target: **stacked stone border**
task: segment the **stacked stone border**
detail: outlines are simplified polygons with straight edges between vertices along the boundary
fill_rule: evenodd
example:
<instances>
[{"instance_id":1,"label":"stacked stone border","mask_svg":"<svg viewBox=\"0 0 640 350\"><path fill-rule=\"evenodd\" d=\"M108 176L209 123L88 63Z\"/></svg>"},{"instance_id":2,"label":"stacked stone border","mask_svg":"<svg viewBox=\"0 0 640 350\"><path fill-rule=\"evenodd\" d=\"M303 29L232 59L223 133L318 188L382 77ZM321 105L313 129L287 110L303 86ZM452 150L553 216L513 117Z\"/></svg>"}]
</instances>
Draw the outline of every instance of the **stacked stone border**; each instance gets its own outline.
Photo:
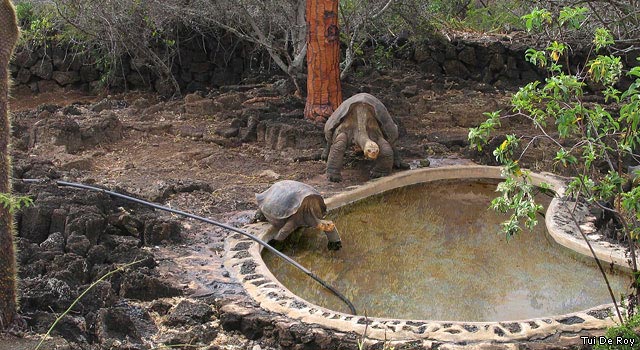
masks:
<instances>
[{"instance_id":1,"label":"stacked stone border","mask_svg":"<svg viewBox=\"0 0 640 350\"><path fill-rule=\"evenodd\" d=\"M450 40L437 36L414 43L404 52L396 52L395 58L414 64L417 70L428 76L444 76L490 84L498 88L518 87L532 81L544 79L545 73L524 60L526 47L508 37L496 37L492 39L454 38ZM97 63L96 58L84 53L74 54L73 49L62 43L51 43L46 47L29 48L25 47L19 49L9 65L14 84L26 86L34 92L51 92L61 87L91 91L100 90L105 78L110 76L108 70ZM240 42L230 57L219 48L234 46L230 40L219 41L211 37L203 37L202 40L181 40L180 59L175 61L171 69L182 90L186 93L240 83L242 79L256 75L255 69L269 65L263 55L254 53L255 47L245 42ZM112 89L149 89L161 92L168 87L151 68L151 63L143 59L123 56L119 66L113 69L109 84ZM359 58L354 66L356 70L365 68ZM274 66L274 72L279 72Z\"/></svg>"},{"instance_id":2,"label":"stacked stone border","mask_svg":"<svg viewBox=\"0 0 640 350\"><path fill-rule=\"evenodd\" d=\"M377 346L381 344L395 344L402 348L431 349L484 348L489 345L491 349L515 349L524 344L531 344L526 348L543 348L548 349L583 344L581 337L601 335L606 328L615 325L613 304L604 304L585 310L562 315L511 321L493 322L474 322L392 319L352 315L327 309L304 300L292 293L277 280L265 265L261 257L261 246L241 235L237 234L230 237L226 243L225 266L262 309L314 327L319 327L336 336L364 336L365 342ZM327 205L330 210L392 189L430 181L462 179L501 179L500 167L480 166L453 166L449 167L419 169L400 173L370 182L327 199ZM547 230L557 242L573 250L583 253L582 244L566 236L574 236L560 213L564 191L564 183L561 178L548 174L532 173L530 177L533 184L548 183L557 194L549 206L546 215ZM259 223L244 228L267 242L270 238L267 233L269 224ZM603 258L614 256L610 247L606 249L604 245L598 248ZM617 264L618 260L607 260Z\"/></svg>"}]
</instances>

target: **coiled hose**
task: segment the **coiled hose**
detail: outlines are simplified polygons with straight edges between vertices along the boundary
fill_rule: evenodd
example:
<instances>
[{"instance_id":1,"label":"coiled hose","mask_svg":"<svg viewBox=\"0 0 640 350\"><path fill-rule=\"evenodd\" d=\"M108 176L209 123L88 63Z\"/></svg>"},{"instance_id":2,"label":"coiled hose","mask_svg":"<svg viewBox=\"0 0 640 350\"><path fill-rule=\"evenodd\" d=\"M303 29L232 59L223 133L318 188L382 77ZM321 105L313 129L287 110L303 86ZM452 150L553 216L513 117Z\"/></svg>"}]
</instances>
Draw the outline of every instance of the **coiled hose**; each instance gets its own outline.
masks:
<instances>
[{"instance_id":1,"label":"coiled hose","mask_svg":"<svg viewBox=\"0 0 640 350\"><path fill-rule=\"evenodd\" d=\"M343 301L349 308L353 315L357 314L355 307L345 296L332 286L325 282L312 272L291 258L271 246L254 235L229 225L196 215L157 204L133 197L108 190L84 184L57 180L51 180L58 186L78 188L91 191L100 192L116 197L147 206L197 220L212 224L243 235L258 243L273 253L300 270L326 288ZM50 180L42 179L19 179L27 183L44 183Z\"/></svg>"}]
</instances>

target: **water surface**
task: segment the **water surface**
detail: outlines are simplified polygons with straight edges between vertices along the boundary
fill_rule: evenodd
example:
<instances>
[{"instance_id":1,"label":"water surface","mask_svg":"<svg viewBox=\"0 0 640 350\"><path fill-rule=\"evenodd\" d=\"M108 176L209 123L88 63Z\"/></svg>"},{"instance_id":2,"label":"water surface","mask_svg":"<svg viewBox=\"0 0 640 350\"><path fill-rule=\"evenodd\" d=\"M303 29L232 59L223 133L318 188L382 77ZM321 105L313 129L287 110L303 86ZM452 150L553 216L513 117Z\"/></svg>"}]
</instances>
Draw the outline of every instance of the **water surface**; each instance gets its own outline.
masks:
<instances>
[{"instance_id":1,"label":"water surface","mask_svg":"<svg viewBox=\"0 0 640 350\"><path fill-rule=\"evenodd\" d=\"M535 231L527 231L507 241L499 226L503 218L487 207L495 194L495 183L462 181L443 181L418 185L391 191L329 213L342 234L343 249L337 252L326 251L326 235L314 229L300 230L289 237L283 251L340 290L354 303L359 313L374 317L463 321L504 321L558 315L581 310L611 301L601 275L595 265L558 245L546 234L543 217ZM263 252L264 260L276 277L292 292L313 303L330 309L347 312L347 308L335 297L310 278L268 252ZM609 277L617 297L625 291L630 281L627 276L610 272Z\"/></svg>"}]
</instances>

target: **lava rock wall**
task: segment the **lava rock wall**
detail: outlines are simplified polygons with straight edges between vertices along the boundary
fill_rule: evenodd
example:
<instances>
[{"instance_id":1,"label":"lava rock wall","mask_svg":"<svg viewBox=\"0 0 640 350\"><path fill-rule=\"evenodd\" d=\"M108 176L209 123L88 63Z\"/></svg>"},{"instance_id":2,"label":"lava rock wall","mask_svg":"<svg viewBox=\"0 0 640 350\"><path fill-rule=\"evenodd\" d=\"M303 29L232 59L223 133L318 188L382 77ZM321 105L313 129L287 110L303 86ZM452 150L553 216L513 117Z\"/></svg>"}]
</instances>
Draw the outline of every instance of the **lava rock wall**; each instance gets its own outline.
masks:
<instances>
[{"instance_id":1,"label":"lava rock wall","mask_svg":"<svg viewBox=\"0 0 640 350\"><path fill-rule=\"evenodd\" d=\"M157 76L151 68L151 63L141 58L122 57L117 66L108 69L98 62L98 58L84 53L75 53L71 47L50 43L45 47L41 46L34 49L23 47L18 49L9 67L15 85L27 86L34 92L48 92L64 87L94 91L100 88L108 81L109 87L114 90L133 89L149 89L162 92L171 87L167 82ZM253 50L249 44L237 43L223 38L219 40L215 38L198 38L181 42L178 55L174 60L171 69L182 90L190 92L239 82L244 72L261 55L248 55L249 50Z\"/></svg>"}]
</instances>

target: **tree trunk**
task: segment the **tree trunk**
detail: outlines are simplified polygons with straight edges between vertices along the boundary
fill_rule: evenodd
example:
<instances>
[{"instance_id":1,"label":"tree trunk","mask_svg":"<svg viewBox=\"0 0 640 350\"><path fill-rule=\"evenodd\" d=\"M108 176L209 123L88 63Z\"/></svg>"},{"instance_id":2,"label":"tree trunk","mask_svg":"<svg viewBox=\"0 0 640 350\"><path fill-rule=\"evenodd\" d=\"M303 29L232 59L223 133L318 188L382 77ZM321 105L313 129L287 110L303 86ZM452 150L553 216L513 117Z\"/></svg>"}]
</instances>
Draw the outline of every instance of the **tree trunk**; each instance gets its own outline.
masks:
<instances>
[{"instance_id":1,"label":"tree trunk","mask_svg":"<svg viewBox=\"0 0 640 350\"><path fill-rule=\"evenodd\" d=\"M8 64L18 38L18 29L14 8L9 0L0 0L0 193L11 194L10 177L11 169L9 149L10 143L10 121L8 111L8 97L9 83ZM13 216L7 207L0 205L0 330L5 329L13 325L17 317L17 274L14 242L13 237Z\"/></svg>"},{"instance_id":2,"label":"tree trunk","mask_svg":"<svg viewBox=\"0 0 640 350\"><path fill-rule=\"evenodd\" d=\"M342 102L342 94L340 82L340 73L339 64L340 54L338 20L338 0L307 0L306 14L308 31L307 65L308 69L307 88L307 99L304 114L306 118L316 122L323 123Z\"/></svg>"}]
</instances>

